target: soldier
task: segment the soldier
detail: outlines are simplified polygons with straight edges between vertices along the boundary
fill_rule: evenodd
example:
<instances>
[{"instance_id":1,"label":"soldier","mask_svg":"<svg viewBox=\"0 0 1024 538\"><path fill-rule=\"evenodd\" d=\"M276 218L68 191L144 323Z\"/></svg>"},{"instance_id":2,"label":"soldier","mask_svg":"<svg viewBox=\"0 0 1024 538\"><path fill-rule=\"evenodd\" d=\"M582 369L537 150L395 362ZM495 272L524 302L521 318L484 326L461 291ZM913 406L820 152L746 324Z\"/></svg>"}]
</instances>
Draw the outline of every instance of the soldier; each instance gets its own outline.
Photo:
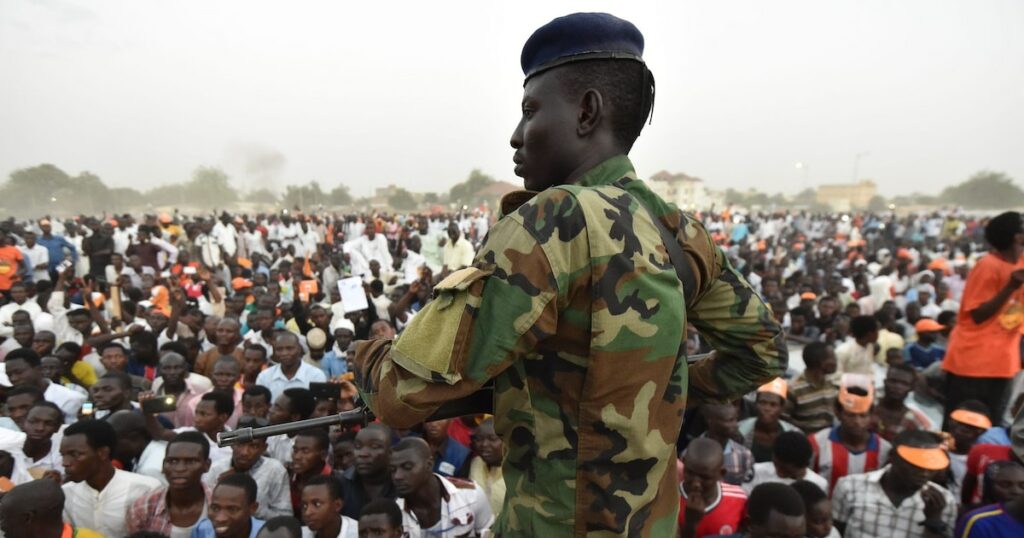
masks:
<instances>
[{"instance_id":1,"label":"soldier","mask_svg":"<svg viewBox=\"0 0 1024 538\"><path fill-rule=\"evenodd\" d=\"M523 48L521 63L526 76L521 119L511 138L516 172L528 189L503 197L500 217L470 267L452 273L435 287L435 299L419 312L398 339L358 342L354 362L359 373L362 398L385 424L404 429L429 417L443 402L468 396L493 380L495 429L508 447L502 469L508 492L494 531L500 536L673 535L679 506L675 448L688 391L697 402L728 402L783 373L787 357L783 334L767 306L731 265L700 223L659 198L637 179L628 154L653 106L654 78L642 60L643 37L633 24L605 13L579 13L556 19L536 31ZM687 368L684 336L690 322L718 352Z\"/></svg>"}]
</instances>

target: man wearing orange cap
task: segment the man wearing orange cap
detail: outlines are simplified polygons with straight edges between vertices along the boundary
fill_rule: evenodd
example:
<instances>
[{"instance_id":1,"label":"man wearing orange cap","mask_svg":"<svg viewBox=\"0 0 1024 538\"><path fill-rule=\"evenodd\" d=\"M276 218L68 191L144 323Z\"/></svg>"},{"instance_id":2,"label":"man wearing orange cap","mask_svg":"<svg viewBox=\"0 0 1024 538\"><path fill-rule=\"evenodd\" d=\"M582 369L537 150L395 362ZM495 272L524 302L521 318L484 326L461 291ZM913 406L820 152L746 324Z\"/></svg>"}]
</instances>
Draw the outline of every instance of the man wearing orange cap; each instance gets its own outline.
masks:
<instances>
[{"instance_id":1,"label":"man wearing orange cap","mask_svg":"<svg viewBox=\"0 0 1024 538\"><path fill-rule=\"evenodd\" d=\"M830 488L834 488L838 480L844 476L858 474L876 470L886 463L891 448L889 442L869 430L874 390L871 377L855 374L843 374L839 392L835 405L835 411L839 425L829 429L825 429L809 436L815 454L812 469L828 480Z\"/></svg>"},{"instance_id":2,"label":"man wearing orange cap","mask_svg":"<svg viewBox=\"0 0 1024 538\"><path fill-rule=\"evenodd\" d=\"M943 360L946 350L936 343L938 335L946 328L931 318L922 318L915 323L914 328L918 336L918 340L907 345L904 349L904 356L906 363L919 370L923 370L932 364Z\"/></svg>"},{"instance_id":3,"label":"man wearing orange cap","mask_svg":"<svg viewBox=\"0 0 1024 538\"><path fill-rule=\"evenodd\" d=\"M951 413L948 420L947 429L952 439L949 455L951 460L950 467L952 478L948 486L958 500L962 497L963 486L967 472L967 462L970 451L984 433L993 426L988 415L989 411L984 404L975 400L966 400ZM971 486L972 492L974 487L972 482Z\"/></svg>"},{"instance_id":4,"label":"man wearing orange cap","mask_svg":"<svg viewBox=\"0 0 1024 538\"><path fill-rule=\"evenodd\" d=\"M894 441L895 446L890 464L878 470L841 478L835 486L833 496L833 518L836 526L845 538L910 537L946 537L951 536L956 517L957 501L949 491L930 480L937 472L944 471L950 463L938 436L930 432L915 430L902 432Z\"/></svg>"},{"instance_id":5,"label":"man wearing orange cap","mask_svg":"<svg viewBox=\"0 0 1024 538\"><path fill-rule=\"evenodd\" d=\"M780 419L787 396L788 386L786 381L781 378L776 378L758 389L756 396L756 407L757 413L755 417L750 417L739 422L738 426L739 432L743 439L744 444L752 453L755 463L772 461L772 448L778 435L787 431L801 431L795 426Z\"/></svg>"}]
</instances>

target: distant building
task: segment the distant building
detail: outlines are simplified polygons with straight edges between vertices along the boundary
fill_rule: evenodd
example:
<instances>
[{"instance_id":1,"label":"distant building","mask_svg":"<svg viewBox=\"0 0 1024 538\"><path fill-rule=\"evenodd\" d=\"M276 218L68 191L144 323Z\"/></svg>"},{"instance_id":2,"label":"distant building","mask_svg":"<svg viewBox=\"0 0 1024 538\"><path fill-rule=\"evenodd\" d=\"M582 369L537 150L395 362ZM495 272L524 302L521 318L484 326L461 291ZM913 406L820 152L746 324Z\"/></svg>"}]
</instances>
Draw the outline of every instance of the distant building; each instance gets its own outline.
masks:
<instances>
[{"instance_id":1,"label":"distant building","mask_svg":"<svg viewBox=\"0 0 1024 538\"><path fill-rule=\"evenodd\" d=\"M835 184L819 186L816 193L816 203L827 205L834 211L847 211L867 208L871 199L877 195L877 185L871 180L862 180L852 184Z\"/></svg>"},{"instance_id":2,"label":"distant building","mask_svg":"<svg viewBox=\"0 0 1024 538\"><path fill-rule=\"evenodd\" d=\"M651 190L667 201L674 204L680 208L688 211L697 210L706 210L715 205L719 198L707 190L702 179L681 173L673 174L663 170L651 176L648 184Z\"/></svg>"},{"instance_id":3,"label":"distant building","mask_svg":"<svg viewBox=\"0 0 1024 538\"><path fill-rule=\"evenodd\" d=\"M505 181L495 181L477 191L472 195L471 199L490 208L497 208L500 200L505 194L522 189L522 187Z\"/></svg>"}]
</instances>

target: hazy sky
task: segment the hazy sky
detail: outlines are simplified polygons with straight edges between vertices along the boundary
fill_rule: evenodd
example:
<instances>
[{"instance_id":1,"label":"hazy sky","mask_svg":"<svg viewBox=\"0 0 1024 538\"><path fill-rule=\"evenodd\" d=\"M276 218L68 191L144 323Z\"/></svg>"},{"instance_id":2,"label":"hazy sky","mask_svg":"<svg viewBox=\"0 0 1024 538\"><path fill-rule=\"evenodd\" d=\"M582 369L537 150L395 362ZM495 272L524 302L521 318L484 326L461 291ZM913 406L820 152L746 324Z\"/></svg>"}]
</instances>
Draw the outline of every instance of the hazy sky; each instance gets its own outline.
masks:
<instances>
[{"instance_id":1,"label":"hazy sky","mask_svg":"<svg viewBox=\"0 0 1024 538\"><path fill-rule=\"evenodd\" d=\"M805 184L794 162L807 163L809 184L851 181L858 152L860 176L877 180L884 194L935 191L985 168L1005 171L1024 185L1024 2L1017 0L786 0L459 2L226 1L0 0L0 178L17 168L51 162L71 173L90 170L110 185L144 187L187 179L197 165L221 165L241 188L320 181L327 189L344 182L361 195L390 182L417 191L445 191L475 168L516 184L508 139L518 119L522 87L520 49L533 30L557 16L581 10L608 11L634 22L646 37L645 57L658 81L654 123L645 129L631 156L643 177L664 169L703 177L711 187L794 192Z\"/></svg>"}]
</instances>

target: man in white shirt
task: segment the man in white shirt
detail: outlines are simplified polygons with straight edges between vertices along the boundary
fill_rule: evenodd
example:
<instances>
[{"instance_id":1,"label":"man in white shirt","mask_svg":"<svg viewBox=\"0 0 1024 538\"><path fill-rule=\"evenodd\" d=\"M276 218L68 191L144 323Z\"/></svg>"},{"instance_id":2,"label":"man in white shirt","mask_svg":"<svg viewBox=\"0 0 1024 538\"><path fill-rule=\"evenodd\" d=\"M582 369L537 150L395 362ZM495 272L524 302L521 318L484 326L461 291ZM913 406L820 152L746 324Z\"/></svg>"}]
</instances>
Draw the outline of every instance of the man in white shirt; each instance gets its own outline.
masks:
<instances>
[{"instance_id":1,"label":"man in white shirt","mask_svg":"<svg viewBox=\"0 0 1024 538\"><path fill-rule=\"evenodd\" d=\"M64 414L65 423L71 424L77 420L79 411L87 396L53 382L43 376L40 367L40 359L37 353L29 348L21 348L8 353L5 359L5 372L13 386L24 384L37 387L44 393L45 399L57 405Z\"/></svg>"},{"instance_id":2,"label":"man in white shirt","mask_svg":"<svg viewBox=\"0 0 1024 538\"><path fill-rule=\"evenodd\" d=\"M471 243L464 236L457 225L453 222L448 225L448 240L444 246L443 251L443 272L455 271L472 265L475 253Z\"/></svg>"},{"instance_id":3,"label":"man in white shirt","mask_svg":"<svg viewBox=\"0 0 1024 538\"><path fill-rule=\"evenodd\" d=\"M757 485L769 482L776 482L788 485L799 480L806 480L816 485L824 491L828 491L828 481L809 468L813 454L813 448L803 433L799 431L788 431L780 434L776 437L773 447L773 461L756 463L754 467L754 479L741 485L745 492L749 495Z\"/></svg>"},{"instance_id":4,"label":"man in white shirt","mask_svg":"<svg viewBox=\"0 0 1024 538\"><path fill-rule=\"evenodd\" d=\"M232 457L211 464L210 470L202 477L204 481L212 490L223 476L235 473L244 473L252 477L259 486L257 496L258 506L255 517L265 520L279 516L293 516L293 510L290 497L289 475L282 463L277 460L264 456L268 443L267 439L255 439L249 442L237 444L231 447ZM238 424L239 428L268 426L269 422L265 419L246 416Z\"/></svg>"},{"instance_id":5,"label":"man in white shirt","mask_svg":"<svg viewBox=\"0 0 1024 538\"><path fill-rule=\"evenodd\" d=\"M256 383L267 387L275 400L286 388L309 388L309 384L313 382L326 382L326 377L322 370L301 360L303 352L298 336L289 332L283 332L276 337L274 344L274 359L279 363L263 371L257 377Z\"/></svg>"},{"instance_id":6,"label":"man in white shirt","mask_svg":"<svg viewBox=\"0 0 1024 538\"><path fill-rule=\"evenodd\" d=\"M9 294L12 302L0 307L0 336L10 338L13 334L13 324L12 317L14 313L20 310L28 313L30 319L34 322L37 316L43 311L35 299L29 299L26 286L23 282L16 282L10 287Z\"/></svg>"},{"instance_id":7,"label":"man in white shirt","mask_svg":"<svg viewBox=\"0 0 1024 538\"><path fill-rule=\"evenodd\" d=\"M422 246L421 240L419 236L413 236L406 241L405 248L402 254L404 256L401 266L401 271L404 284L410 284L415 281L420 279L422 268L428 264L425 257L419 253Z\"/></svg>"},{"instance_id":8,"label":"man in white shirt","mask_svg":"<svg viewBox=\"0 0 1024 538\"><path fill-rule=\"evenodd\" d=\"M202 233L197 236L194 240L194 245L200 254L201 262L206 266L212 269L220 266L223 259L223 244L213 232L211 223L208 221L202 223Z\"/></svg>"},{"instance_id":9,"label":"man in white shirt","mask_svg":"<svg viewBox=\"0 0 1024 538\"><path fill-rule=\"evenodd\" d=\"M63 517L64 521L74 526L91 529L105 536L124 536L128 535L126 519L128 506L135 500L148 494L160 486L160 481L150 477L115 469L111 461L111 455L115 449L117 440L113 427L105 421L89 420L74 423L65 430L60 449L65 465L65 483L63 487L66 498Z\"/></svg>"},{"instance_id":10,"label":"man in white shirt","mask_svg":"<svg viewBox=\"0 0 1024 538\"><path fill-rule=\"evenodd\" d=\"M43 246L36 243L36 235L32 232L26 232L23 237L25 244L21 249L31 269L31 273L33 282L49 281L50 277L48 271L49 261L49 251Z\"/></svg>"},{"instance_id":11,"label":"man in white shirt","mask_svg":"<svg viewBox=\"0 0 1024 538\"><path fill-rule=\"evenodd\" d=\"M366 229L365 235L355 238L351 243L351 249L357 252L368 262L376 259L384 268L391 268L393 265L393 259L390 252L386 238L383 235L377 234L375 226L371 223Z\"/></svg>"},{"instance_id":12,"label":"man in white shirt","mask_svg":"<svg viewBox=\"0 0 1024 538\"><path fill-rule=\"evenodd\" d=\"M433 472L433 458L429 447L423 439L411 437L400 441L392 449L390 457L392 479L397 495L396 502L402 510L404 530L410 538L425 536L444 538L474 535L479 535L491 527L494 517L485 493L480 487L471 481L444 477Z\"/></svg>"}]
</instances>

